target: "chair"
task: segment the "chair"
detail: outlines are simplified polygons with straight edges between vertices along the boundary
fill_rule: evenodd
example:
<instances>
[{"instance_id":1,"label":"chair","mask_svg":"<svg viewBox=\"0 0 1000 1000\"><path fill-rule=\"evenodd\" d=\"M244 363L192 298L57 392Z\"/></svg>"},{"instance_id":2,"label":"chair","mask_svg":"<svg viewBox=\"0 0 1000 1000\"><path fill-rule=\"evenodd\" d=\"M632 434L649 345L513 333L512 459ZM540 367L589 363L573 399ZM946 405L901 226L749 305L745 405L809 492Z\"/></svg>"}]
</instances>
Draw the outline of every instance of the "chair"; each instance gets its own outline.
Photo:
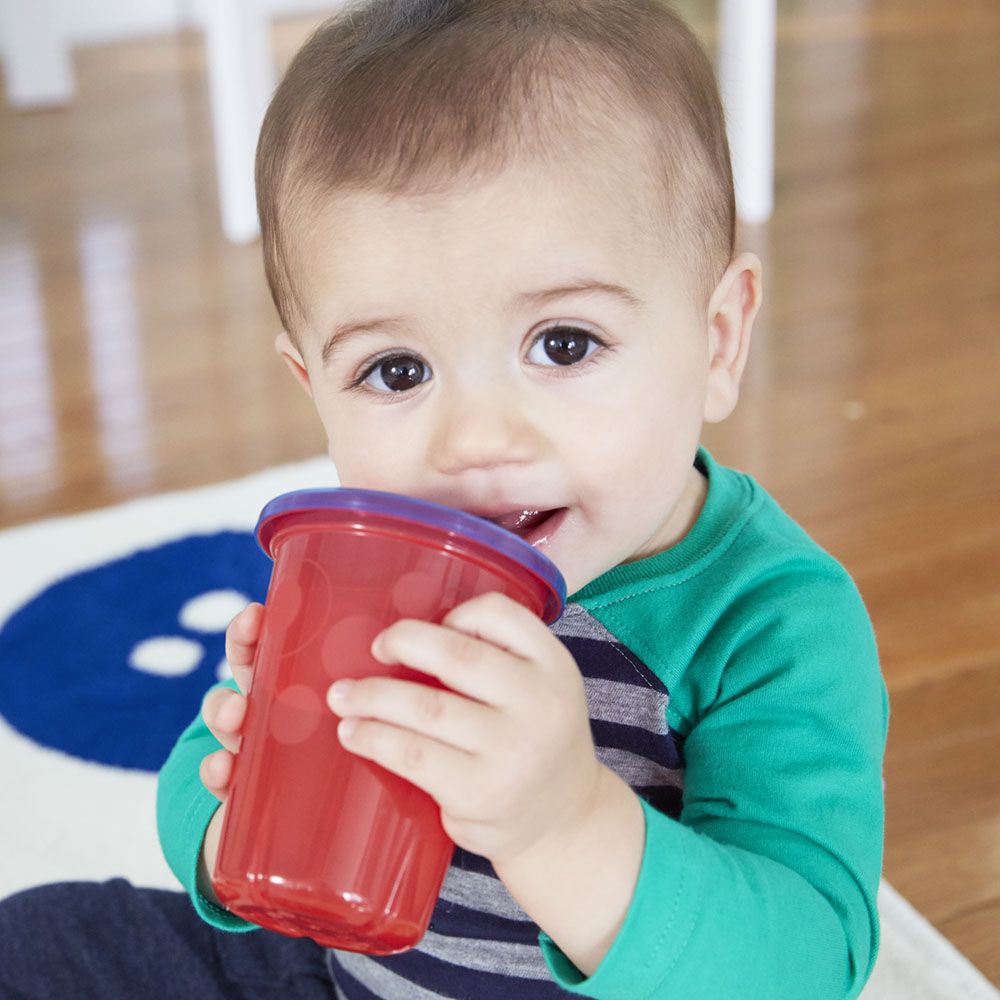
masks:
<instances>
[{"instance_id":1,"label":"chair","mask_svg":"<svg viewBox=\"0 0 1000 1000\"><path fill-rule=\"evenodd\" d=\"M276 79L268 38L268 15L261 0L204 0L204 22L222 228L226 238L237 245L252 242L259 234L253 184L253 158L258 131ZM718 78L725 108L734 169L738 217L746 224L766 222L773 210L774 162L774 104L776 0L719 0L719 47ZM74 94L68 43L60 36L55 19L55 0L0 0L0 30L3 40L9 102L19 108L68 103Z\"/></svg>"}]
</instances>

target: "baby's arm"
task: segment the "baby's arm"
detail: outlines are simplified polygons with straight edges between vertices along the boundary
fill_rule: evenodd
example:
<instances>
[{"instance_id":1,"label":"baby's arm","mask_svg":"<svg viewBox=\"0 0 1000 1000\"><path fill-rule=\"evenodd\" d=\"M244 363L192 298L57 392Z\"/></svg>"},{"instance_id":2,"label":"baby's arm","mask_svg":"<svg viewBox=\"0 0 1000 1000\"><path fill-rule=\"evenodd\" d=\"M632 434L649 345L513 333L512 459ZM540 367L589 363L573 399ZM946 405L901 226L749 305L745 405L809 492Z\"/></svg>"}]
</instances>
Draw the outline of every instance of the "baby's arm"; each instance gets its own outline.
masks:
<instances>
[{"instance_id":1,"label":"baby's arm","mask_svg":"<svg viewBox=\"0 0 1000 1000\"><path fill-rule=\"evenodd\" d=\"M645 848L637 884L621 930L595 973L584 977L544 934L541 943L554 976L564 989L595 998L693 996L838 1000L856 996L872 968L878 945L877 893L882 853L882 757L886 732L886 702L871 625L859 596L846 574L813 570L764 581L749 598L749 613L735 614L701 644L693 693L677 690L671 694L671 725L686 737L684 807L679 823L642 801L646 822Z\"/></svg>"},{"instance_id":2,"label":"baby's arm","mask_svg":"<svg viewBox=\"0 0 1000 1000\"><path fill-rule=\"evenodd\" d=\"M210 874L214 868L234 755L237 750L246 708L245 697L261 623L263 606L254 602L232 620L226 634L226 654L235 678L212 688L204 699L201 715L182 734L159 774L157 797L157 821L161 845L169 865L190 896L202 917L219 928L246 931L255 926L222 909L212 887Z\"/></svg>"}]
</instances>

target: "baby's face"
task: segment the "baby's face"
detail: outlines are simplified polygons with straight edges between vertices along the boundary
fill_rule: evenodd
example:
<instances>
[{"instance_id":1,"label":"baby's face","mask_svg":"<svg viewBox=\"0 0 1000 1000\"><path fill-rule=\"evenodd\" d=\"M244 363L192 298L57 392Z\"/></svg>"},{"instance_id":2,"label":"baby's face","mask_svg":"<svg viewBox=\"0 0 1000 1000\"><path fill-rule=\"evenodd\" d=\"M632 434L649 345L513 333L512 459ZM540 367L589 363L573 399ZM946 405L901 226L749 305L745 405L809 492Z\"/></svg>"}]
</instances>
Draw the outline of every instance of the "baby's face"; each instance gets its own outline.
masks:
<instances>
[{"instance_id":1,"label":"baby's face","mask_svg":"<svg viewBox=\"0 0 1000 1000\"><path fill-rule=\"evenodd\" d=\"M391 200L376 193L337 194L299 244L299 271L307 322L301 356L283 333L276 344L315 402L342 485L391 491L444 503L478 515L499 519L556 562L571 593L613 566L665 549L686 533L704 498L704 480L692 464L705 413L711 342L705 316L692 305L681 274L641 241L635 221L649 205L649 193L622 185L596 160L579 157L560 169L533 165L440 198ZM621 293L599 288L568 290L587 281L621 286Z\"/></svg>"}]
</instances>

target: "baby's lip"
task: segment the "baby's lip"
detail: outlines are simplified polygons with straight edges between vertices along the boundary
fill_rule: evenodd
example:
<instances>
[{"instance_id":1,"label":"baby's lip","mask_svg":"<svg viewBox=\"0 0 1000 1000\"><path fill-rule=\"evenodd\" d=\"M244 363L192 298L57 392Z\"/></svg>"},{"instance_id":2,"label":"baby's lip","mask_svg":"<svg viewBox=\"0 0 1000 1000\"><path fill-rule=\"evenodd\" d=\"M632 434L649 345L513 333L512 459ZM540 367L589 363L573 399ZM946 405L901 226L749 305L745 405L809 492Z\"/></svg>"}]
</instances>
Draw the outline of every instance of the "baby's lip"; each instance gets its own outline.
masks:
<instances>
[{"instance_id":1,"label":"baby's lip","mask_svg":"<svg viewBox=\"0 0 1000 1000\"><path fill-rule=\"evenodd\" d=\"M519 508L486 519L534 546L541 547L548 543L550 536L561 526L568 511L567 507L562 506L547 509Z\"/></svg>"},{"instance_id":2,"label":"baby's lip","mask_svg":"<svg viewBox=\"0 0 1000 1000\"><path fill-rule=\"evenodd\" d=\"M492 520L510 514L518 514L524 512L545 512L559 509L559 505L541 505L529 503L520 503L515 500L501 499L488 504L478 505L456 505L465 512L481 518Z\"/></svg>"},{"instance_id":3,"label":"baby's lip","mask_svg":"<svg viewBox=\"0 0 1000 1000\"><path fill-rule=\"evenodd\" d=\"M521 532L527 532L547 518L553 509L545 510L540 510L532 508L522 508L513 510L487 519L500 526L510 531Z\"/></svg>"}]
</instances>

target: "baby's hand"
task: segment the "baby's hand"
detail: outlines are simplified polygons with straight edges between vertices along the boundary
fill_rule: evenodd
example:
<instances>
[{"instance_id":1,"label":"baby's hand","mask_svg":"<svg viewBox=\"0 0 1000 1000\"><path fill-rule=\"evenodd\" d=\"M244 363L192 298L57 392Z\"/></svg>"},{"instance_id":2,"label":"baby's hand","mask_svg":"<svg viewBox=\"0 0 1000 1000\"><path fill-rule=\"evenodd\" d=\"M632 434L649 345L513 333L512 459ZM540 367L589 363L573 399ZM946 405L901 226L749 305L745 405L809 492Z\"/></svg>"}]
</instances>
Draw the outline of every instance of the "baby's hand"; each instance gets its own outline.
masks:
<instances>
[{"instance_id":1,"label":"baby's hand","mask_svg":"<svg viewBox=\"0 0 1000 1000\"><path fill-rule=\"evenodd\" d=\"M226 688L213 688L206 696L202 705L202 717L208 728L224 747L204 757L200 766L200 777L206 788L221 801L225 801L233 767L234 755L239 749L241 730L245 716L247 703L245 695L248 688L262 621L263 604L253 602L232 619L226 631L226 656L241 694Z\"/></svg>"},{"instance_id":2,"label":"baby's hand","mask_svg":"<svg viewBox=\"0 0 1000 1000\"><path fill-rule=\"evenodd\" d=\"M384 665L402 664L439 681L439 687L395 677L369 676L328 689L328 706L343 719L338 726L339 740L348 751L373 761L423 789L440 804L443 829L461 849L488 858L502 879L519 867L516 858L542 855L594 827L595 809L631 790L596 757L583 676L568 648L534 613L500 592L479 595L452 609L439 624L399 618L374 639L371 655Z\"/></svg>"}]
</instances>

